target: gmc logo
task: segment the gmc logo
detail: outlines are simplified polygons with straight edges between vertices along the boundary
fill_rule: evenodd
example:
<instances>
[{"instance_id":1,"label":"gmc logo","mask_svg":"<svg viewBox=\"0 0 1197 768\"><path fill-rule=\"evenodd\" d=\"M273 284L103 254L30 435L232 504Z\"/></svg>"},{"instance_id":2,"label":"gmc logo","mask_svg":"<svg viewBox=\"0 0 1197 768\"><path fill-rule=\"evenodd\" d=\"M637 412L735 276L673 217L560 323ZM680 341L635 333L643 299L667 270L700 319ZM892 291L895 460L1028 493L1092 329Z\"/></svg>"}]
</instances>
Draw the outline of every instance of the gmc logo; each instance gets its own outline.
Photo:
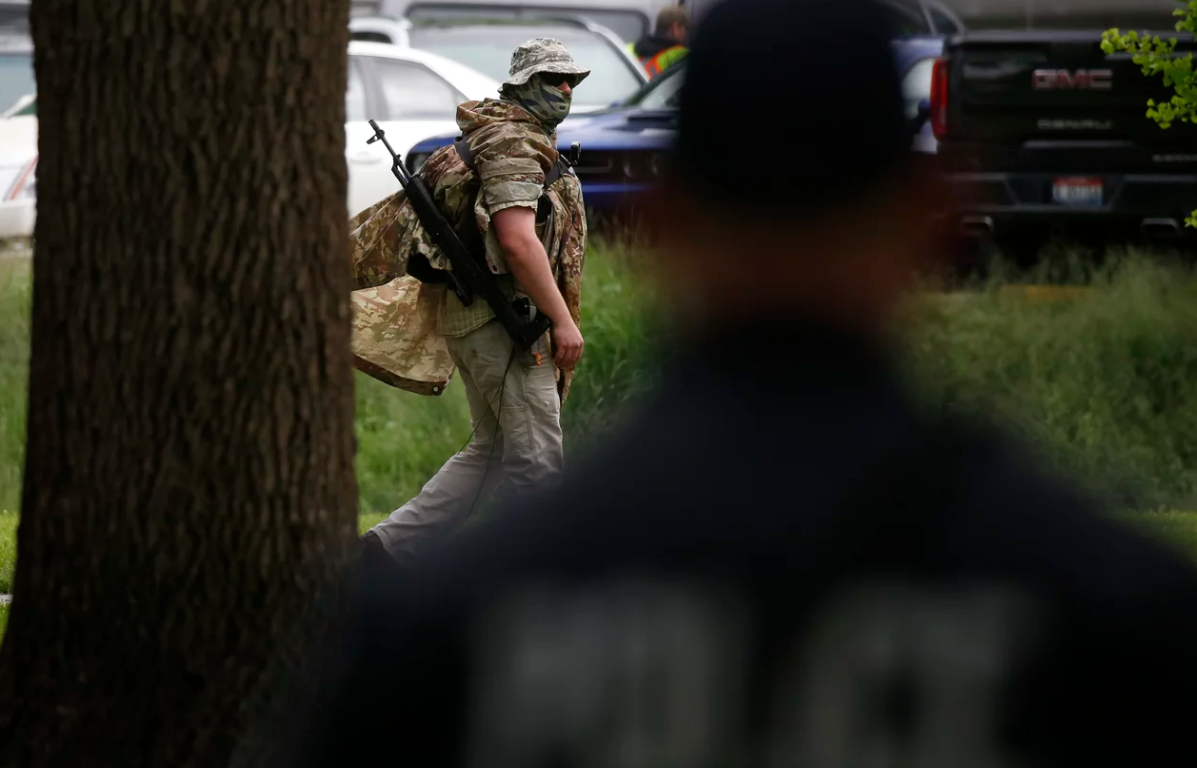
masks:
<instances>
[{"instance_id":1,"label":"gmc logo","mask_svg":"<svg viewBox=\"0 0 1197 768\"><path fill-rule=\"evenodd\" d=\"M1051 90L1079 90L1108 91L1112 89L1112 70L1105 69L1099 70L1090 70L1080 69L1075 71L1042 69L1033 71L1033 88L1040 91Z\"/></svg>"}]
</instances>

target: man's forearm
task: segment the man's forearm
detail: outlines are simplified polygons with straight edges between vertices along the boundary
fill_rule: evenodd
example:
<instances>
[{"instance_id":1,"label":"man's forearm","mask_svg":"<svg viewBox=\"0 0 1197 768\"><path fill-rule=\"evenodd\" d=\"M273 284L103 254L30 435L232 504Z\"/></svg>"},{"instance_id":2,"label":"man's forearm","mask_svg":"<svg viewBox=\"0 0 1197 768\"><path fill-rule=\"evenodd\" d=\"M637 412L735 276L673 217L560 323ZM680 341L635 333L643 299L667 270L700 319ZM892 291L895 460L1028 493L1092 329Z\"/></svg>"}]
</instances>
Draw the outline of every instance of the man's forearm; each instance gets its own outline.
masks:
<instances>
[{"instance_id":1,"label":"man's forearm","mask_svg":"<svg viewBox=\"0 0 1197 768\"><path fill-rule=\"evenodd\" d=\"M547 315L556 324L562 324L572 319L549 266L548 258L543 246L536 237L524 237L504 244L504 250L510 270L540 313Z\"/></svg>"},{"instance_id":2,"label":"man's forearm","mask_svg":"<svg viewBox=\"0 0 1197 768\"><path fill-rule=\"evenodd\" d=\"M499 244L505 253L510 270L541 314L548 316L552 322L553 356L555 365L561 370L572 370L583 354L584 340L571 315L553 276L545 250L535 232L535 209L521 206L513 206L500 210L491 217Z\"/></svg>"}]
</instances>

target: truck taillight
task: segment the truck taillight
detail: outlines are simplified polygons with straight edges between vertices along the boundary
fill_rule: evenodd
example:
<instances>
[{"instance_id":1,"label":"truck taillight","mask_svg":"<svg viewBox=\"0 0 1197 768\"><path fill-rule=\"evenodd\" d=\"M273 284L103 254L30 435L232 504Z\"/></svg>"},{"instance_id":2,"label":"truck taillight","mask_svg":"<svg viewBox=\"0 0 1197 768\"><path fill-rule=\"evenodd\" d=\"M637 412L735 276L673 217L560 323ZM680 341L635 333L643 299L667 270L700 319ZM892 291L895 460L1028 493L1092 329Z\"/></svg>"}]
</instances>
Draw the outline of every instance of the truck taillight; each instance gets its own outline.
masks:
<instances>
[{"instance_id":1,"label":"truck taillight","mask_svg":"<svg viewBox=\"0 0 1197 768\"><path fill-rule=\"evenodd\" d=\"M936 60L933 68L930 98L930 120L933 133L936 139L941 141L946 138L948 125L947 126L949 95L949 71L947 59L941 58Z\"/></svg>"}]
</instances>

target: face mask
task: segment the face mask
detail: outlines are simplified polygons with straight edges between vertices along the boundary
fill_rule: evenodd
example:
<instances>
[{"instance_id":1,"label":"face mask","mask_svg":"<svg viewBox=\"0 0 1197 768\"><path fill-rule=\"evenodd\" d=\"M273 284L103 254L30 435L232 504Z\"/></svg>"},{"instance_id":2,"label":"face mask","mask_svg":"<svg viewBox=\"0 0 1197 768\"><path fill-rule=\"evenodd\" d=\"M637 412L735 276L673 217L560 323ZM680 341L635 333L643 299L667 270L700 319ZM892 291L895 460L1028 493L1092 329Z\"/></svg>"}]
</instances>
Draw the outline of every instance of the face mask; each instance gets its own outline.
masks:
<instances>
[{"instance_id":1,"label":"face mask","mask_svg":"<svg viewBox=\"0 0 1197 768\"><path fill-rule=\"evenodd\" d=\"M552 131L568 116L571 106L571 96L564 93L560 88L549 85L540 77L535 77L523 85L509 88L505 91L510 99L521 106L538 119L547 130Z\"/></svg>"}]
</instances>

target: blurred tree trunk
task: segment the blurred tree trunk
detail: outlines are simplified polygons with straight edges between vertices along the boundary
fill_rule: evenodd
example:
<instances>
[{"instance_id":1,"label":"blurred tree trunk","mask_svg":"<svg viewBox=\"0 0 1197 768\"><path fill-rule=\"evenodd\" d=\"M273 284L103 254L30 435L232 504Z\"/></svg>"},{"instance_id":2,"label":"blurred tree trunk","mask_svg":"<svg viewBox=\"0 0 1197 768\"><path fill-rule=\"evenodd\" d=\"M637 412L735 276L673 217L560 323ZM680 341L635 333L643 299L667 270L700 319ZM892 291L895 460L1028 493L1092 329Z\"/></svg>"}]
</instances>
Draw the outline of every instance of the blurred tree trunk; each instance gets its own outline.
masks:
<instances>
[{"instance_id":1,"label":"blurred tree trunk","mask_svg":"<svg viewBox=\"0 0 1197 768\"><path fill-rule=\"evenodd\" d=\"M280 676L302 666L307 642L318 641L337 606L356 531L344 120L348 0L35 0L32 11L41 132L28 441L14 602L0 661L0 763L27 766L226 765L267 710Z\"/></svg>"}]
</instances>

